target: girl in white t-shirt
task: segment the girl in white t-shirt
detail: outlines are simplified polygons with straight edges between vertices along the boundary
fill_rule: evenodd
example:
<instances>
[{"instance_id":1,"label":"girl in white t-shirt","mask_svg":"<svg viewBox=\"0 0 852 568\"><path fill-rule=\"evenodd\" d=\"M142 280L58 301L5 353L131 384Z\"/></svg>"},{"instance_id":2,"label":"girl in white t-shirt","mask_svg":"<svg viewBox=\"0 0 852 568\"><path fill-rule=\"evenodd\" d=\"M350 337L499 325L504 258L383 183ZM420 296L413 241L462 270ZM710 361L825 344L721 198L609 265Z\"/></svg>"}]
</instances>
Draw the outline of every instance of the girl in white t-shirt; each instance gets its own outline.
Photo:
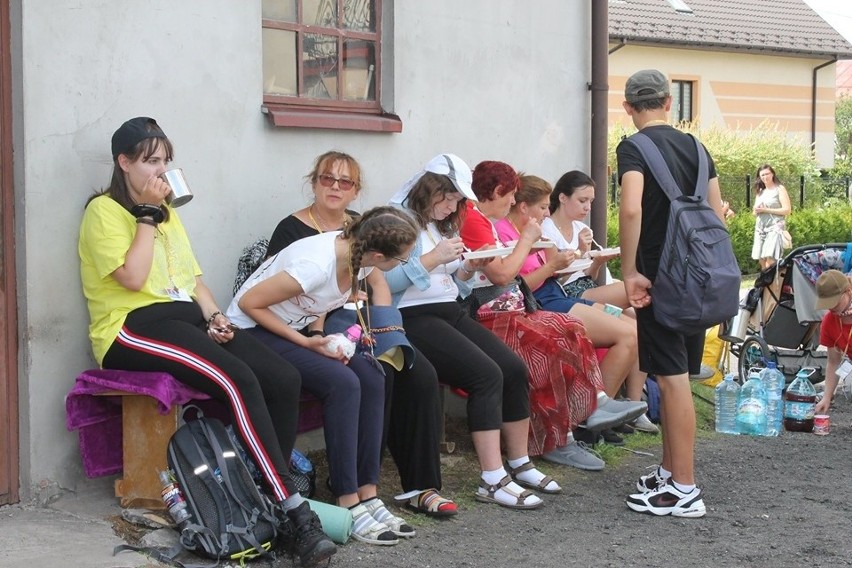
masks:
<instances>
[{"instance_id":1,"label":"girl in white t-shirt","mask_svg":"<svg viewBox=\"0 0 852 568\"><path fill-rule=\"evenodd\" d=\"M372 355L368 321L361 321L361 337L358 350L353 356L332 345L322 332L325 314L347 302L352 297L366 297L362 285L369 284L374 305L390 305L391 297L382 271L406 263L419 231L408 215L392 207L378 207L366 212L342 231L332 231L298 240L264 262L238 291L227 312L231 321L253 334L299 370L302 376L302 387L322 400L326 448L329 462L330 485L339 505L350 508L354 517L353 537L364 542L383 545L396 544L400 536L411 537L415 530L403 520L389 512L377 495L384 414L385 376Z\"/></svg>"},{"instance_id":2,"label":"girl in white t-shirt","mask_svg":"<svg viewBox=\"0 0 852 568\"><path fill-rule=\"evenodd\" d=\"M618 252L598 253L593 251L594 240L592 231L583 221L588 215L595 197L595 183L589 176L582 172L575 170L565 173L557 182L550 196L550 216L542 221L542 235L556 242L559 249L579 250L583 255L592 252L591 265L584 270L571 273L562 283L567 294L601 304L608 304L626 310L627 316L632 314L623 283L619 282L598 286L595 282L602 268L605 268L607 261L618 256Z\"/></svg>"}]
</instances>

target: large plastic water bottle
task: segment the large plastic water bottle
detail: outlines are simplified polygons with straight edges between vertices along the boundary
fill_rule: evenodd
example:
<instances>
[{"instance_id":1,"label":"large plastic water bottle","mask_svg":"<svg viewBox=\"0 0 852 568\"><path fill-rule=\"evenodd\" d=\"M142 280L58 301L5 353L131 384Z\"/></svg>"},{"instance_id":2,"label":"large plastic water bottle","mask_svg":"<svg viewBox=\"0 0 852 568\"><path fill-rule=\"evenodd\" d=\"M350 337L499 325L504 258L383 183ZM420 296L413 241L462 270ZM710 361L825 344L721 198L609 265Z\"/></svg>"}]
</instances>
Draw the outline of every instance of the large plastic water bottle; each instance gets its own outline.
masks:
<instances>
[{"instance_id":1,"label":"large plastic water bottle","mask_svg":"<svg viewBox=\"0 0 852 568\"><path fill-rule=\"evenodd\" d=\"M766 412L768 404L766 391L760 379L758 372L753 371L749 373L749 378L740 390L736 420L737 430L742 434L764 436L767 431L767 416Z\"/></svg>"},{"instance_id":2,"label":"large plastic water bottle","mask_svg":"<svg viewBox=\"0 0 852 568\"><path fill-rule=\"evenodd\" d=\"M738 434L736 421L740 387L733 379L733 374L727 374L715 389L715 431L728 434Z\"/></svg>"},{"instance_id":3,"label":"large plastic water bottle","mask_svg":"<svg viewBox=\"0 0 852 568\"><path fill-rule=\"evenodd\" d=\"M810 370L804 368L798 372L796 377L787 389L785 397L784 414L784 428L789 431L806 432L812 432L813 428L816 400L816 391L809 379Z\"/></svg>"},{"instance_id":4,"label":"large plastic water bottle","mask_svg":"<svg viewBox=\"0 0 852 568\"><path fill-rule=\"evenodd\" d=\"M785 384L785 378L782 372L778 370L776 362L772 361L767 361L767 367L760 372L760 378L767 392L767 435L772 436L776 436L780 434L782 428L784 407L783 398L783 392Z\"/></svg>"}]
</instances>

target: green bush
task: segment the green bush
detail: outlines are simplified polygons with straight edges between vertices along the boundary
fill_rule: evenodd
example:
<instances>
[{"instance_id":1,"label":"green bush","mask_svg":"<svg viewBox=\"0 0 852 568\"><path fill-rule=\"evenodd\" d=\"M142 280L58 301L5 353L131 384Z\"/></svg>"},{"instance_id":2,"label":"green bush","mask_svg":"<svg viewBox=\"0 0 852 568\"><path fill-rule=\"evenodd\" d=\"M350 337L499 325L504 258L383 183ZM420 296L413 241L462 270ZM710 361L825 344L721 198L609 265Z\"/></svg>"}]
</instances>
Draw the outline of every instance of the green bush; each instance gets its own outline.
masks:
<instances>
[{"instance_id":1,"label":"green bush","mask_svg":"<svg viewBox=\"0 0 852 568\"><path fill-rule=\"evenodd\" d=\"M796 210L788 218L787 225L792 237L794 247L812 244L839 242L852 242L852 204L835 204L830 207ZM755 220L749 211L738 211L736 215L728 221L728 225L736 258L743 274L755 274L759 268L757 261L751 258ZM615 206L608 209L607 228L607 243L611 246L617 246L619 241L618 224L618 211ZM608 267L615 278L621 278L621 260L617 258L608 263Z\"/></svg>"}]
</instances>

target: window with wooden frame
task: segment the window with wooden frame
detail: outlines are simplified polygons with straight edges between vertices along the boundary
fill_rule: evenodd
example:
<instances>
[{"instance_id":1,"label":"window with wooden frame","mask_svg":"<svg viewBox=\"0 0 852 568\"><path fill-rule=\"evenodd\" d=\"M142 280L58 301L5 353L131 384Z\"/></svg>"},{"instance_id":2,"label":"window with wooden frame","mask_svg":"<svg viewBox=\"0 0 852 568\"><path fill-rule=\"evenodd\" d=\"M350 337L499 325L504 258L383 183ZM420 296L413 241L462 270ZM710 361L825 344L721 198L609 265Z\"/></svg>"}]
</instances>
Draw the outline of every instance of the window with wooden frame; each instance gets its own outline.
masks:
<instances>
[{"instance_id":1,"label":"window with wooden frame","mask_svg":"<svg viewBox=\"0 0 852 568\"><path fill-rule=\"evenodd\" d=\"M330 128L400 132L402 124L398 116L383 111L381 104L382 64L382 0L262 0L263 96L264 109L275 126Z\"/></svg>"},{"instance_id":2,"label":"window with wooden frame","mask_svg":"<svg viewBox=\"0 0 852 568\"><path fill-rule=\"evenodd\" d=\"M672 105L671 110L671 117L674 123L685 122L691 122L693 119L693 81L673 80L671 84Z\"/></svg>"}]
</instances>

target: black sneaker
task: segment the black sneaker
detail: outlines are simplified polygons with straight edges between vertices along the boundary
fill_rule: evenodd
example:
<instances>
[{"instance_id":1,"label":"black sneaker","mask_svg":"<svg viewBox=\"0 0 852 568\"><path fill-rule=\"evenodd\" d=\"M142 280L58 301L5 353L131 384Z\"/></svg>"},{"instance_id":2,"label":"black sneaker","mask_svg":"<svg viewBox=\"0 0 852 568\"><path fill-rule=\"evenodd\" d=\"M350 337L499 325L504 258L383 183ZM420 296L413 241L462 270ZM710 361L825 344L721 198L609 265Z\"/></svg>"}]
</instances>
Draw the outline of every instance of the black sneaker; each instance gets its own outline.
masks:
<instances>
[{"instance_id":1,"label":"black sneaker","mask_svg":"<svg viewBox=\"0 0 852 568\"><path fill-rule=\"evenodd\" d=\"M688 493L684 493L675 488L670 482L660 486L656 490L645 493L640 493L629 495L626 500L626 504L631 510L661 516L670 515L678 517L695 518L703 517L706 513L705 505L701 496L701 490L697 488Z\"/></svg>"},{"instance_id":2,"label":"black sneaker","mask_svg":"<svg viewBox=\"0 0 852 568\"><path fill-rule=\"evenodd\" d=\"M614 446L621 446L625 445L625 442L622 436L621 436L612 429L607 429L600 432L603 439L604 443Z\"/></svg>"},{"instance_id":3,"label":"black sneaker","mask_svg":"<svg viewBox=\"0 0 852 568\"><path fill-rule=\"evenodd\" d=\"M298 555L303 568L313 567L335 554L337 550L336 546L323 532L318 516L310 508L308 502L304 502L299 506L285 513L292 524L294 534L293 543L293 552Z\"/></svg>"}]
</instances>

